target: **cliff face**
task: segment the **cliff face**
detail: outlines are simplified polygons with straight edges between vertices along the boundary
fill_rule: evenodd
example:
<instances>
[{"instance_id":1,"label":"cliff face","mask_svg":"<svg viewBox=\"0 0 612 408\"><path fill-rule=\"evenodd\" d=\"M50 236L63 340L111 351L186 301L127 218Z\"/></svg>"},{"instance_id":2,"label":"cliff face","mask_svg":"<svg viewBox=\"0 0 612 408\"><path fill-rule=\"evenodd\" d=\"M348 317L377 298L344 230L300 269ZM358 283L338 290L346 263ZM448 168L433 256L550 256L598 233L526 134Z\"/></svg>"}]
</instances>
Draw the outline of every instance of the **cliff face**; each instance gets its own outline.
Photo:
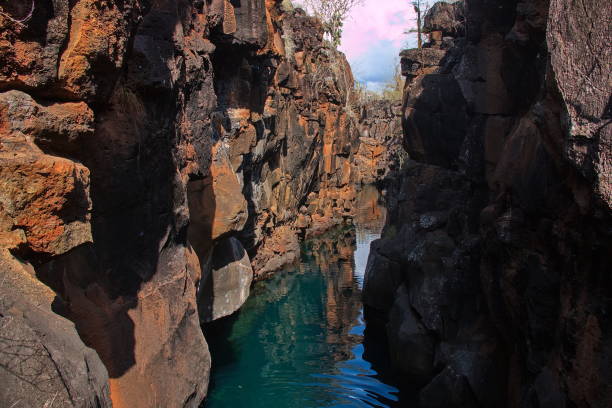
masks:
<instances>
[{"instance_id":1,"label":"cliff face","mask_svg":"<svg viewBox=\"0 0 612 408\"><path fill-rule=\"evenodd\" d=\"M402 145L403 135L401 125L402 110L400 102L384 100L373 100L361 106L359 121L359 146L354 157L355 169L359 172L357 179L363 184L383 184L396 179L408 156Z\"/></svg>"},{"instance_id":2,"label":"cliff face","mask_svg":"<svg viewBox=\"0 0 612 408\"><path fill-rule=\"evenodd\" d=\"M389 348L398 368L411 382L421 384L420 399L423 407L603 407L612 404L609 369L611 356L610 294L612 290L608 269L612 245L610 209L611 167L610 78L612 58L609 3L595 0L582 4L564 1L470 1L451 4L438 3L424 19L431 41L422 49L401 52L403 73L407 78L403 110L404 142L413 160L390 196L391 210L382 240L374 244L368 267L364 297L373 314L388 322Z\"/></svg>"},{"instance_id":3,"label":"cliff face","mask_svg":"<svg viewBox=\"0 0 612 408\"><path fill-rule=\"evenodd\" d=\"M385 179L387 161L399 156L380 152L390 137L369 129L380 125L399 130L399 112L365 115L361 123L350 94L354 79L343 55L323 45L321 24L299 11L286 10L275 0L149 1L39 0L2 4L0 19L0 201L0 315L4 332L0 356L3 405L41 406L52 399L67 406L165 406L197 406L206 394L210 357L199 324L234 313L246 299L252 279L266 275L297 258L299 236L316 234L354 214L351 204L361 184ZM362 169L366 160L372 171Z\"/></svg>"}]
</instances>

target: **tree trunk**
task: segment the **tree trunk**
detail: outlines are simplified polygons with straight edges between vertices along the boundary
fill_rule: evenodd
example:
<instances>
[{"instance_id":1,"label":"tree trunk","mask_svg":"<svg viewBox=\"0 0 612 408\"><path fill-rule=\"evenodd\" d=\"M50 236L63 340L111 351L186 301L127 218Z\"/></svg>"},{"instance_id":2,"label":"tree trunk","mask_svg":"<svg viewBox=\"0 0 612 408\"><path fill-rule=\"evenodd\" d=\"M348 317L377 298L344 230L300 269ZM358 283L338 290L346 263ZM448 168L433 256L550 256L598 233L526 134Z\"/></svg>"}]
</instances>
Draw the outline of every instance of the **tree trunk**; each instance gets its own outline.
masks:
<instances>
[{"instance_id":1,"label":"tree trunk","mask_svg":"<svg viewBox=\"0 0 612 408\"><path fill-rule=\"evenodd\" d=\"M422 48L422 33L421 14L420 3L419 1L419 6L415 7L417 14L417 31L418 49Z\"/></svg>"}]
</instances>

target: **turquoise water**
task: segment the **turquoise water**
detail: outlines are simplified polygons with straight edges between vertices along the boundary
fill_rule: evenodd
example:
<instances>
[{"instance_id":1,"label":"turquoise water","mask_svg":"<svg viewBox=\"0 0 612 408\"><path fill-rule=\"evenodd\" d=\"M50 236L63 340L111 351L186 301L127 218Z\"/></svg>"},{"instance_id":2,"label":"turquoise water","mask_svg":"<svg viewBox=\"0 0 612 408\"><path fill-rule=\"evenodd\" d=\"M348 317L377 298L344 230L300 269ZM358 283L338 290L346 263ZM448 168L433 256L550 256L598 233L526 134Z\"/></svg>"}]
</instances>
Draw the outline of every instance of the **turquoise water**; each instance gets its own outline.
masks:
<instances>
[{"instance_id":1,"label":"turquoise water","mask_svg":"<svg viewBox=\"0 0 612 408\"><path fill-rule=\"evenodd\" d=\"M304 245L300 265L277 274L272 279L255 284L249 299L238 313L204 328L213 359L209 396L203 407L210 408L229 408L383 407L400 407L400 392L388 370L383 339L372 339L365 329L360 294L370 242L379 236L380 225L374 231L358 227L345 227Z\"/></svg>"}]
</instances>

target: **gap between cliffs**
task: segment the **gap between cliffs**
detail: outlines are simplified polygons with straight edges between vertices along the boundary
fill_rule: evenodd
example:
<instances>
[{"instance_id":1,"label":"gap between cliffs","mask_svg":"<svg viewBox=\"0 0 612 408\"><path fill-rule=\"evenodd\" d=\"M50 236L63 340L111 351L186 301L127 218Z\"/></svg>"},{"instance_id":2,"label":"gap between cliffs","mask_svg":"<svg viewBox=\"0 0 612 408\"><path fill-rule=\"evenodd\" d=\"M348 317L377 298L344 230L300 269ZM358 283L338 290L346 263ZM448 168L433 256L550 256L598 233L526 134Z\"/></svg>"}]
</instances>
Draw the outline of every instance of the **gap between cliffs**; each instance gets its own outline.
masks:
<instances>
[{"instance_id":1,"label":"gap between cliffs","mask_svg":"<svg viewBox=\"0 0 612 408\"><path fill-rule=\"evenodd\" d=\"M397 142L401 134L399 105L385 103L359 108L351 95L353 78L344 56L323 43L322 25L302 12L284 8L281 1L117 1L61 0L37 5L29 22L22 23L1 13L0 86L0 148L2 276L0 311L8 347L0 349L1 381L7 385L0 393L2 405L42 406L52 399L66 406L197 406L206 394L210 355L199 324L232 314L248 296L251 280L263 278L298 258L300 238L316 235L353 216L353 201L360 184L383 183L394 176L404 155ZM11 358L10 347L36 351L27 361ZM31 378L23 377L30 364L40 368Z\"/></svg>"}]
</instances>

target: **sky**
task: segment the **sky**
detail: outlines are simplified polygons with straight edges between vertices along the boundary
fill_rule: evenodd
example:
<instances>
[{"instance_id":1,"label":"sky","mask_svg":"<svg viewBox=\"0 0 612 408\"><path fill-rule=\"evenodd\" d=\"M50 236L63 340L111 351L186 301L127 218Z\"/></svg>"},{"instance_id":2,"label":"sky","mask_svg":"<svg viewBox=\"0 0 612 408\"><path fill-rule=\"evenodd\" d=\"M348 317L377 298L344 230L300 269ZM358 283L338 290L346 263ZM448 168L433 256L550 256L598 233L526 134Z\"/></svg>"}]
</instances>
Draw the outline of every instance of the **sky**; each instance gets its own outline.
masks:
<instances>
[{"instance_id":1,"label":"sky","mask_svg":"<svg viewBox=\"0 0 612 408\"><path fill-rule=\"evenodd\" d=\"M363 0L363 4L355 8L345 23L340 50L346 54L356 79L365 84L372 90L380 90L385 82L389 81L393 76L396 66L399 62L398 54L403 48L407 48L410 42L414 42L413 35L407 35L403 32L416 25L414 9L410 4L409 0Z\"/></svg>"}]
</instances>

